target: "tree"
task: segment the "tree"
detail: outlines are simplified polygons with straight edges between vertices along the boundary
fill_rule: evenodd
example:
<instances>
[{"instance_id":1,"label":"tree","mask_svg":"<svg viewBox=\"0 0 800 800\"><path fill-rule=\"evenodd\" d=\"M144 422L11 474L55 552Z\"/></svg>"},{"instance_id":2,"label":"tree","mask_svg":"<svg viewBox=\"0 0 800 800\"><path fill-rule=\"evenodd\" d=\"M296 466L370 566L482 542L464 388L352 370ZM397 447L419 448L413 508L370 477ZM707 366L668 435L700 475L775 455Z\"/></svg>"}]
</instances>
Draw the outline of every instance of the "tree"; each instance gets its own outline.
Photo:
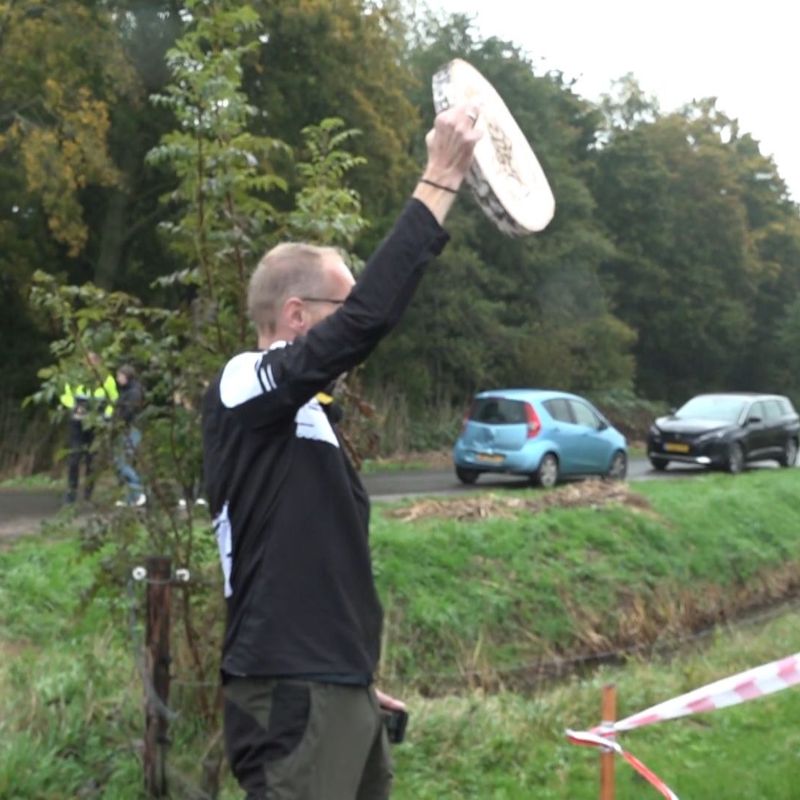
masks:
<instances>
[{"instance_id":1,"label":"tree","mask_svg":"<svg viewBox=\"0 0 800 800\"><path fill-rule=\"evenodd\" d=\"M111 15L96 4L72 0L51 4L22 0L0 1L0 200L0 260L4 316L0 341L3 353L12 354L3 370L7 377L1 393L17 400L34 388L36 369L46 360L47 344L28 307L27 296L33 271L44 266L55 269L69 264L74 268L90 237L90 227L84 203L86 194L93 187L111 187L120 177L108 150L111 104L132 90L129 72L116 47ZM84 47L87 40L94 42L91 48Z\"/></svg>"},{"instance_id":2,"label":"tree","mask_svg":"<svg viewBox=\"0 0 800 800\"><path fill-rule=\"evenodd\" d=\"M108 151L107 138L110 125L109 102L131 89L131 73L117 49L110 15L98 6L73 0L47 5L32 0L6 1L0 5L0 73L3 89L0 105L0 152L18 159L24 173L28 195L42 203L52 235L75 258L87 244L88 232L79 193L90 185L111 186L120 179ZM93 41L93 48L85 49L84 41Z\"/></svg>"},{"instance_id":3,"label":"tree","mask_svg":"<svg viewBox=\"0 0 800 800\"><path fill-rule=\"evenodd\" d=\"M144 163L146 155L173 124L168 109L155 107L148 101L149 95L162 92L169 79L165 55L181 31L180 0L115 0L108 6L113 19L117 48L124 58L133 80L133 90L118 96L110 106L111 125L108 136L109 151L119 174L119 179L113 186L93 189L85 194L85 208L91 231L84 259L92 266L88 276L98 285L110 290L118 288L144 296L152 293L149 288L153 280L176 269L176 258L166 250L158 236L157 224L168 215L168 208L158 203L158 197L173 187L173 179Z\"/></svg>"},{"instance_id":4,"label":"tree","mask_svg":"<svg viewBox=\"0 0 800 800\"><path fill-rule=\"evenodd\" d=\"M754 347L763 337L762 295L776 269L766 258L768 241L775 244L775 223L791 218L783 186L772 163L760 155L750 136L740 134L738 123L718 110L714 99L695 102L668 116L659 116L655 107L644 107L635 84L628 82L629 96L618 96L619 110L606 100L606 118L612 122L601 138L593 186L599 212L614 239L618 252L604 263L603 276L622 319L636 331L637 386L644 395L677 401L706 389L749 388L758 373ZM631 95L639 115L629 113Z\"/></svg>"},{"instance_id":5,"label":"tree","mask_svg":"<svg viewBox=\"0 0 800 800\"><path fill-rule=\"evenodd\" d=\"M243 61L258 48L259 19L253 9L228 0L186 0L188 29L166 56L174 79L163 94L154 96L154 102L172 109L179 128L166 134L147 159L153 164L168 163L178 177L178 186L165 199L179 207L180 215L161 224L174 250L190 265L178 278L185 285L202 286L197 313L209 322L209 335L199 330L206 351L219 355L235 351L249 340L245 293L249 270L263 251L269 233L274 231L278 213L267 197L271 191L286 188L286 182L271 169L273 156L289 150L280 140L251 133L247 128L258 112L248 101L242 87Z\"/></svg>"},{"instance_id":6,"label":"tree","mask_svg":"<svg viewBox=\"0 0 800 800\"><path fill-rule=\"evenodd\" d=\"M259 123L273 135L288 141L298 141L302 128L326 118L340 118L361 132L356 151L367 160L353 177L353 188L362 196L376 236L381 233L409 192L417 166L409 156L411 144L420 133L418 114L407 98L414 80L404 63L405 35L403 16L396 1L376 3L366 0L286 0L276 3L263 0L256 5L264 25L263 43L258 52L258 63L247 75L248 94L264 112ZM360 255L369 253L376 241L368 236L360 244Z\"/></svg>"},{"instance_id":7,"label":"tree","mask_svg":"<svg viewBox=\"0 0 800 800\"><path fill-rule=\"evenodd\" d=\"M771 360L768 367L767 376L773 386L780 387L781 391L791 396L796 407L800 406L800 296L796 296L794 300L790 302L782 316L774 321L772 328L772 345L770 349Z\"/></svg>"},{"instance_id":8,"label":"tree","mask_svg":"<svg viewBox=\"0 0 800 800\"><path fill-rule=\"evenodd\" d=\"M234 0L186 0L185 30L167 55L172 79L155 102L173 112L176 126L150 154L151 163L175 172L176 187L165 199L171 213L161 229L184 268L158 281L172 301L166 306L147 305L133 294L107 291L88 282L81 286L64 285L55 276L37 272L33 297L37 310L55 326L51 350L55 363L41 371L42 384L34 399L63 413L55 402L65 382L97 383L87 356L89 349L100 354L108 366L131 360L139 369L147 394L147 408L140 416L145 439L138 455L148 497L144 528L126 512L104 517L103 538L115 576L122 575L143 550L160 552L199 577L181 595L174 646L176 670L191 671L199 688L195 696L200 725L211 740L203 768L204 792L213 793L222 757L218 737L212 736L218 721L214 676L218 659L222 594L210 590L215 563L213 537L206 516L197 517L192 503L201 483L200 401L209 382L232 353L254 344L254 334L247 320L244 298L249 271L265 248L288 231L349 246L363 226L358 195L343 186L343 178L362 161L342 148L356 132L343 129L340 120L326 120L304 131L308 160L297 163L301 189L291 214L277 211L269 196L288 184L271 166L274 155L288 162L292 151L278 140L249 132L256 113L242 90L243 63L257 47L260 23L253 9ZM116 433L95 413L86 420L98 429L101 450L110 450Z\"/></svg>"},{"instance_id":9,"label":"tree","mask_svg":"<svg viewBox=\"0 0 800 800\"><path fill-rule=\"evenodd\" d=\"M170 556L175 564L189 568L199 580L182 593L177 613L179 634L174 643L176 669L192 672L201 689L196 693L197 715L210 734L215 729L218 713L211 676L216 672L221 597L202 576L213 568L213 537L206 521L193 514L193 501L201 480L200 400L209 380L226 358L250 338L243 306L244 271L277 224L265 193L284 184L269 168L268 156L282 145L246 131L254 112L241 91L242 61L253 48L259 22L253 10L231 0L186 0L185 31L168 56L173 81L156 101L172 110L177 126L152 153L152 161L174 169L178 184L167 200L176 213L163 227L185 268L161 281L174 303L171 307L148 306L131 294L107 291L92 284L62 285L55 276L38 273L33 300L58 330L51 347L55 363L41 372L42 384L34 399L60 411L55 401L65 381L97 383L85 356L89 349L99 353L109 367L127 360L137 365L147 392L147 407L140 417L145 438L138 454L148 496L144 535L138 521L123 512L105 518L109 562L120 575L144 549ZM216 744L208 749L204 790L212 790L223 757ZM101 453L113 447L114 429L102 424L98 413L86 420L104 434L98 437ZM178 510L178 499L185 500L186 513Z\"/></svg>"},{"instance_id":10,"label":"tree","mask_svg":"<svg viewBox=\"0 0 800 800\"><path fill-rule=\"evenodd\" d=\"M584 380L568 359L580 349L580 339L612 314L597 276L600 264L614 249L595 217L594 201L588 188L589 150L600 115L572 92L559 73L536 76L529 57L507 41L477 39L468 18L456 15L443 21L429 19L418 22L415 45L409 60L418 79L413 99L426 126L433 122L430 82L432 74L455 56L467 59L496 87L534 147L557 197L556 217L545 233L522 239L504 238L465 195L447 222L454 239L422 287L395 342L387 343L367 367L373 382L389 382L414 396L417 409L433 402L461 404L474 390L500 384L541 385L546 381L567 389ZM632 362L615 359L615 367L598 362L598 368L628 386ZM603 330L624 352L633 338L624 325L613 324ZM595 355L600 360L610 351L606 347Z\"/></svg>"},{"instance_id":11,"label":"tree","mask_svg":"<svg viewBox=\"0 0 800 800\"><path fill-rule=\"evenodd\" d=\"M287 217L288 234L313 244L338 247L348 250L354 245L358 236L367 226L367 222L361 215L361 200L358 192L343 185L342 181L351 170L366 163L366 158L354 156L342 148L348 141L361 133L355 130L341 130L345 124L340 118L327 118L318 125L306 126L302 131L309 160L297 163L297 172L302 184L295 197L296 207Z\"/></svg>"}]
</instances>

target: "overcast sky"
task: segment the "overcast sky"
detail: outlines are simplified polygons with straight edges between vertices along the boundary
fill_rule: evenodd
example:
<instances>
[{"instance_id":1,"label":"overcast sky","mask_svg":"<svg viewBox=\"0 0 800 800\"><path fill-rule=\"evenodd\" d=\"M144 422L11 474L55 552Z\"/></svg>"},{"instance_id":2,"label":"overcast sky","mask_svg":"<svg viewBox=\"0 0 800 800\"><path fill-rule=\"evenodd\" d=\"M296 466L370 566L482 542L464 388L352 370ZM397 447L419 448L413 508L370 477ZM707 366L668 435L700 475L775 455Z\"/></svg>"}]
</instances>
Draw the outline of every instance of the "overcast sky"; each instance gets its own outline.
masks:
<instances>
[{"instance_id":1,"label":"overcast sky","mask_svg":"<svg viewBox=\"0 0 800 800\"><path fill-rule=\"evenodd\" d=\"M796 202L800 199L800 4L795 0L693 0L659 0L552 0L546 3L535 0L427 0L432 8L474 14L480 34L510 40L527 50L539 70L556 69L577 80L574 90L593 101L608 90L612 80L632 71L646 93L657 97L662 111L670 111L695 98L717 96L719 109L740 122L740 127L761 142L762 153L772 155Z\"/></svg>"}]
</instances>

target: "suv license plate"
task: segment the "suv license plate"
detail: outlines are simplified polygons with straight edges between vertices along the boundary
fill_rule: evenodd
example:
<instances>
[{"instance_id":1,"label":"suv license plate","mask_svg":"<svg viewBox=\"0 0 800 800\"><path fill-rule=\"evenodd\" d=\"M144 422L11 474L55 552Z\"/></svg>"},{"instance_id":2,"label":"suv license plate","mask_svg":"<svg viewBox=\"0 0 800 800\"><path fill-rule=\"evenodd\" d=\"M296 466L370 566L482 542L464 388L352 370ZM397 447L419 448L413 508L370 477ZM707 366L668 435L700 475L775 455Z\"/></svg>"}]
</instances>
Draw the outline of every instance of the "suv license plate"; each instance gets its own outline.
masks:
<instances>
[{"instance_id":1,"label":"suv license plate","mask_svg":"<svg viewBox=\"0 0 800 800\"><path fill-rule=\"evenodd\" d=\"M665 443L664 450L668 452L683 453L687 453L691 450L688 444L680 443Z\"/></svg>"}]
</instances>

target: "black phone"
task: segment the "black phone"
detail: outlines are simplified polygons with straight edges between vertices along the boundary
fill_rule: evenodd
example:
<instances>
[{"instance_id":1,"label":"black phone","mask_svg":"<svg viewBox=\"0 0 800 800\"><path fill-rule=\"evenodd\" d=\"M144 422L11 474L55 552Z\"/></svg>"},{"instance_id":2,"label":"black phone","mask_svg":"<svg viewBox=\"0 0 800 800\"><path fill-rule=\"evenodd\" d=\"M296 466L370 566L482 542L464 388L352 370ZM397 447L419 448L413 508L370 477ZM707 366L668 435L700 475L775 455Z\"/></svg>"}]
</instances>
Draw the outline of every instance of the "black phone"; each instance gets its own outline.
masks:
<instances>
[{"instance_id":1,"label":"black phone","mask_svg":"<svg viewBox=\"0 0 800 800\"><path fill-rule=\"evenodd\" d=\"M399 709L394 709L382 708L381 710L383 721L387 731L389 742L393 744L399 744L404 740L406 728L409 716L407 711Z\"/></svg>"}]
</instances>

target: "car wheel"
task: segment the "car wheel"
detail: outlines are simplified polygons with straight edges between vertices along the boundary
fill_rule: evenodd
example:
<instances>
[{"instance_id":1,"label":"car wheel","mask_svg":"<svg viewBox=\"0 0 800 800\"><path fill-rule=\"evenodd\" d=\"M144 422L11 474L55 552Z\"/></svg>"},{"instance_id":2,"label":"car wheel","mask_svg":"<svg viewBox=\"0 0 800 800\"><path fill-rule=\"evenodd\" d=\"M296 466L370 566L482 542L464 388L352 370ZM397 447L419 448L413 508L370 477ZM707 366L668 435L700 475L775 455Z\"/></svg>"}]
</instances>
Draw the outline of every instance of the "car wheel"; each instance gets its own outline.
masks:
<instances>
[{"instance_id":1,"label":"car wheel","mask_svg":"<svg viewBox=\"0 0 800 800\"><path fill-rule=\"evenodd\" d=\"M557 484L559 477L559 464L558 459L554 453L546 453L542 458L536 471L532 477L532 482L536 485L546 488L552 488Z\"/></svg>"},{"instance_id":2,"label":"car wheel","mask_svg":"<svg viewBox=\"0 0 800 800\"><path fill-rule=\"evenodd\" d=\"M798 442L794 439L788 439L785 444L783 453L779 459L780 465L784 467L792 467L796 465L798 452Z\"/></svg>"},{"instance_id":3,"label":"car wheel","mask_svg":"<svg viewBox=\"0 0 800 800\"><path fill-rule=\"evenodd\" d=\"M745 461L744 451L741 445L737 441L730 444L728 451L727 471L732 474L737 474L743 472Z\"/></svg>"},{"instance_id":4,"label":"car wheel","mask_svg":"<svg viewBox=\"0 0 800 800\"><path fill-rule=\"evenodd\" d=\"M626 454L622 450L616 451L611 461L606 477L612 480L623 480L627 477L628 461Z\"/></svg>"},{"instance_id":5,"label":"car wheel","mask_svg":"<svg viewBox=\"0 0 800 800\"><path fill-rule=\"evenodd\" d=\"M479 471L471 469L459 467L455 468L456 475L460 482L464 484L470 485L475 483L480 475Z\"/></svg>"},{"instance_id":6,"label":"car wheel","mask_svg":"<svg viewBox=\"0 0 800 800\"><path fill-rule=\"evenodd\" d=\"M659 471L663 471L667 469L669 462L667 459L657 458L650 458L650 462L653 468Z\"/></svg>"}]
</instances>

